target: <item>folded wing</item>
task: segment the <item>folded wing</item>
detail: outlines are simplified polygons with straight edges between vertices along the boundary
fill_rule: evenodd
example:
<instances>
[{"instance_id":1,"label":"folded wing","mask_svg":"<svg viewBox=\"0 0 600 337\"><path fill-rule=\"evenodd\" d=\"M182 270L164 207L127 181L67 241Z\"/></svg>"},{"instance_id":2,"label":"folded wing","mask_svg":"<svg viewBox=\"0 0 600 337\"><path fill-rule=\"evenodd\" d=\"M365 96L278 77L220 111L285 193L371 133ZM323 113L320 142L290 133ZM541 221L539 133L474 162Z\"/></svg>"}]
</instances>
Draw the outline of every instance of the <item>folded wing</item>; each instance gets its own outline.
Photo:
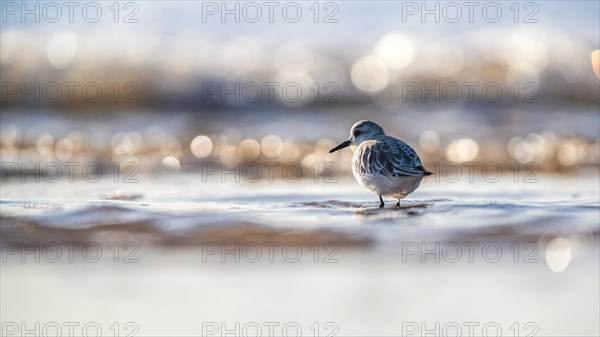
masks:
<instances>
[{"instance_id":1,"label":"folded wing","mask_svg":"<svg viewBox=\"0 0 600 337\"><path fill-rule=\"evenodd\" d=\"M390 142L379 140L371 140L363 142L356 150L356 154L358 160L354 161L356 171L362 175L381 174L389 177L412 176L421 176L431 174L424 169L418 156L412 148L400 140L394 139L396 141Z\"/></svg>"}]
</instances>

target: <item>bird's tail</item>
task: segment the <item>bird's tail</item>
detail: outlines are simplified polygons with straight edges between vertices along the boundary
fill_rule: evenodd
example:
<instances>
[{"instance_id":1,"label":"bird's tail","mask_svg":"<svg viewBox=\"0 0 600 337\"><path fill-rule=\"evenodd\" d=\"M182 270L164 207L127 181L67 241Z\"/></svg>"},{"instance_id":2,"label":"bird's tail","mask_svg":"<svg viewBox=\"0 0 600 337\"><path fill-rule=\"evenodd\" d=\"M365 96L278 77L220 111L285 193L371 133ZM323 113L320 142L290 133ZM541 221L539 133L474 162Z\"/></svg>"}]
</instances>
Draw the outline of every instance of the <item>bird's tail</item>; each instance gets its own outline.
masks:
<instances>
[{"instance_id":1,"label":"bird's tail","mask_svg":"<svg viewBox=\"0 0 600 337\"><path fill-rule=\"evenodd\" d=\"M434 173L425 170L425 168L421 165L417 166L416 168L423 171L423 175L426 176L432 175Z\"/></svg>"}]
</instances>

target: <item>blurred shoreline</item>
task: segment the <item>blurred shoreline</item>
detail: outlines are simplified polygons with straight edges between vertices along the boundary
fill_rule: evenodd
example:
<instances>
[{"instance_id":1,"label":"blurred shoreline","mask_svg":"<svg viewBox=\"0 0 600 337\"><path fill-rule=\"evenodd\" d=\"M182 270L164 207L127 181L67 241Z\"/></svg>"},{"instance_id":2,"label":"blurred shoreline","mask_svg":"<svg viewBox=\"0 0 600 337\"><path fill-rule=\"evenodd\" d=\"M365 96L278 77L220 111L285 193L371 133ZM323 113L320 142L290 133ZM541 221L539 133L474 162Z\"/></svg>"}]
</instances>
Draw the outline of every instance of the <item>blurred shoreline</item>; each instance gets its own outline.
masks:
<instances>
[{"instance_id":1,"label":"blurred shoreline","mask_svg":"<svg viewBox=\"0 0 600 337\"><path fill-rule=\"evenodd\" d=\"M399 137L415 147L427 168L437 174L453 175L459 165L463 171L489 169L491 174L498 169L508 172L516 170L579 174L596 171L600 164L600 117L594 108L574 108L570 105L554 106L551 110L496 106L494 111L471 106L467 109L452 105L434 106L417 104L395 109L380 109L369 107L338 108L334 110L306 109L300 114L290 114L278 109L237 110L225 109L208 114L178 110L155 110L139 112L114 110L85 114L65 114L61 111L22 112L6 110L0 115L2 179L19 178L23 172L38 170L38 174L52 176L57 167L65 171L67 163L76 163L82 167L88 164L125 173L134 170L147 173L218 170L227 169L240 171L247 167L267 173L268 165L279 165L275 177L282 178L282 168L290 165L289 176L307 178L312 175L344 177L350 174L351 150L329 155L328 150L347 137L347 131L354 121L369 118L381 123L389 134ZM81 168L75 176L81 179Z\"/></svg>"}]
</instances>

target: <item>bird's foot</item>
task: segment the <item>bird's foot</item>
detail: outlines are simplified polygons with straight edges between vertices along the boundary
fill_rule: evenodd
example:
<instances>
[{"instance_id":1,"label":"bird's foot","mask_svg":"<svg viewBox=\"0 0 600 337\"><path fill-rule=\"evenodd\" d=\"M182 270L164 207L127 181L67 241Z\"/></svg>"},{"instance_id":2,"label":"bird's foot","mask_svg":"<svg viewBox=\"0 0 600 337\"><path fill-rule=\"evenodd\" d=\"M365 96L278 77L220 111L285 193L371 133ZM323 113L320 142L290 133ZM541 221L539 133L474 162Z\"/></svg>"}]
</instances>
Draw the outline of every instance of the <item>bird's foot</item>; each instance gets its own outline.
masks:
<instances>
[{"instance_id":1,"label":"bird's foot","mask_svg":"<svg viewBox=\"0 0 600 337\"><path fill-rule=\"evenodd\" d=\"M384 204L385 205L383 200L381 196L379 196L379 208L384 208Z\"/></svg>"},{"instance_id":2,"label":"bird's foot","mask_svg":"<svg viewBox=\"0 0 600 337\"><path fill-rule=\"evenodd\" d=\"M396 206L399 207L400 207L400 201L397 201Z\"/></svg>"}]
</instances>

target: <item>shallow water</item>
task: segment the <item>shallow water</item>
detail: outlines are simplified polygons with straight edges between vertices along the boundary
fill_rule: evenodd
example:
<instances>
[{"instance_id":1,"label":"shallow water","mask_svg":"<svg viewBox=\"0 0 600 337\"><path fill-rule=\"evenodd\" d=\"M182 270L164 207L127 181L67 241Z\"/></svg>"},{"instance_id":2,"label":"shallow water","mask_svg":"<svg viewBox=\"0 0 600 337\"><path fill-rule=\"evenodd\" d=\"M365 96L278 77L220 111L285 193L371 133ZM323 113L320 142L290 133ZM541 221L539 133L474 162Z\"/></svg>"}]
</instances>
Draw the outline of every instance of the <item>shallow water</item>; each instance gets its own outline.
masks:
<instances>
[{"instance_id":1,"label":"shallow water","mask_svg":"<svg viewBox=\"0 0 600 337\"><path fill-rule=\"evenodd\" d=\"M323 230L342 237L350 236L379 245L394 244L408 238L446 240L468 236L483 237L490 236L513 240L532 239L549 231L564 234L584 232L596 237L598 233L599 213L598 177L547 175L539 177L537 184L515 183L508 178L497 183L460 181L454 184L427 180L418 191L403 201L401 207L394 206L394 200L388 200L385 209L377 209L377 199L360 188L351 177L344 178L342 182L334 184L305 181L289 183L282 180L273 182L228 184L210 183L202 184L199 176L191 173L161 175L135 184L116 184L109 180L94 184L83 182L46 183L32 184L8 183L3 185L0 207L3 223L3 235L4 239L35 237L35 230L50 231L69 239L70 230L77 229L77 235L116 228L120 231L133 232L151 230L159 243L164 237L171 244L186 244L202 239L202 231L229 234L232 228L277 234L298 231L317 240ZM177 235L180 240L171 240L172 235Z\"/></svg>"},{"instance_id":2,"label":"shallow water","mask_svg":"<svg viewBox=\"0 0 600 337\"><path fill-rule=\"evenodd\" d=\"M599 219L598 176L540 175L536 184L523 184L504 179L494 185L482 181L450 183L427 181L398 208L390 199L384 209L377 208L377 199L361 189L351 176L334 185L309 181L226 184L215 182L202 184L198 174L184 173L148 177L133 185L103 180L95 184L83 182L36 183L4 182L0 207L3 250L1 307L4 322L24 322L29 329L40 323L38 333L58 322L65 336L68 322L81 322L74 331L83 334L83 324L93 322L105 336L132 333L139 336L184 335L225 335L227 330L236 335L253 335L257 325L261 335L296 335L296 330L305 336L418 335L433 330L436 335L453 334L457 326L462 336L476 335L537 336L571 335L594 336L600 332L597 322L600 278L598 249ZM55 261L57 245L63 256ZM76 246L70 256L67 245Z\"/></svg>"}]
</instances>

